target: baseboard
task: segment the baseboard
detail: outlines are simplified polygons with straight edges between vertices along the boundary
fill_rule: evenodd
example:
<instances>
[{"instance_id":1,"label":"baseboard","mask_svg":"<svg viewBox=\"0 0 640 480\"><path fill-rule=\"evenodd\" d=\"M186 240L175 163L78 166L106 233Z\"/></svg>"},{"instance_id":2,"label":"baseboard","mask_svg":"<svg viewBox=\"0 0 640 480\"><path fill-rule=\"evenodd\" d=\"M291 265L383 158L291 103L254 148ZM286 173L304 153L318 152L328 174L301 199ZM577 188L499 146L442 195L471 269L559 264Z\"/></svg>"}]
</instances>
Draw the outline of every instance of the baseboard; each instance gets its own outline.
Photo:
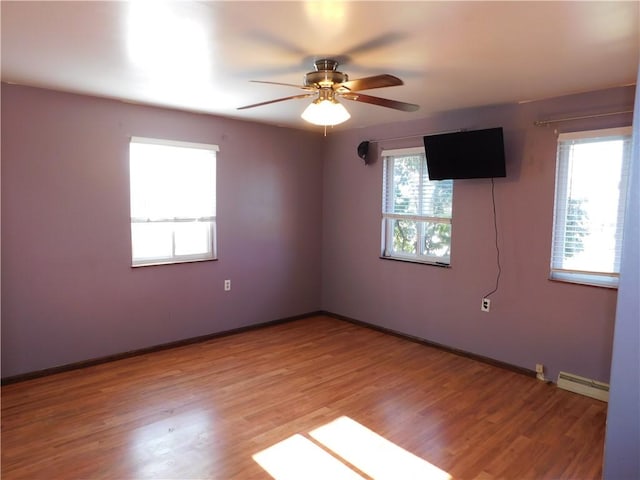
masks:
<instances>
[{"instance_id":1,"label":"baseboard","mask_svg":"<svg viewBox=\"0 0 640 480\"><path fill-rule=\"evenodd\" d=\"M434 342L426 339L411 335L391 329L330 312L322 311L320 314L357 325L401 338L427 346L435 348L460 356L472 359L487 364L531 377L536 378L536 373L535 371L490 358Z\"/></svg>"},{"instance_id":2,"label":"baseboard","mask_svg":"<svg viewBox=\"0 0 640 480\"><path fill-rule=\"evenodd\" d=\"M7 377L0 379L0 385L6 385L47 376L106 363L123 359L155 352L188 345L207 341L213 339L236 334L294 321L324 314L320 311L316 311L303 314L274 320L223 331L185 339L139 349L73 363Z\"/></svg>"},{"instance_id":3,"label":"baseboard","mask_svg":"<svg viewBox=\"0 0 640 480\"><path fill-rule=\"evenodd\" d=\"M7 377L0 379L0 385L7 385L20 382L110 362L164 350L207 341L213 339L232 335L307 318L323 315L404 339L488 364L535 378L537 372L525 368L434 342L425 339L327 311L317 311L260 323L200 336L120 353L45 369Z\"/></svg>"}]
</instances>

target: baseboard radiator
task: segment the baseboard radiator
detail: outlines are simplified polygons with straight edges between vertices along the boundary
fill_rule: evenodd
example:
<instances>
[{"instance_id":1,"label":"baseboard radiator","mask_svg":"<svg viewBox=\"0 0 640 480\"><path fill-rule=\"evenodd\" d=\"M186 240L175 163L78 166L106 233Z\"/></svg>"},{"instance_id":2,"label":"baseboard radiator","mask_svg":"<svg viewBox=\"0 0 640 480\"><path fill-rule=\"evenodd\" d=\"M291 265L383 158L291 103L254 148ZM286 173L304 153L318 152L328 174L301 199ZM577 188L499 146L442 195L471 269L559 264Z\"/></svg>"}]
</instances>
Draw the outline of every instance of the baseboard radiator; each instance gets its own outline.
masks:
<instances>
[{"instance_id":1,"label":"baseboard radiator","mask_svg":"<svg viewBox=\"0 0 640 480\"><path fill-rule=\"evenodd\" d=\"M558 376L557 387L576 393L594 398L608 403L609 393L609 385L607 384L573 374L564 372L560 372Z\"/></svg>"}]
</instances>

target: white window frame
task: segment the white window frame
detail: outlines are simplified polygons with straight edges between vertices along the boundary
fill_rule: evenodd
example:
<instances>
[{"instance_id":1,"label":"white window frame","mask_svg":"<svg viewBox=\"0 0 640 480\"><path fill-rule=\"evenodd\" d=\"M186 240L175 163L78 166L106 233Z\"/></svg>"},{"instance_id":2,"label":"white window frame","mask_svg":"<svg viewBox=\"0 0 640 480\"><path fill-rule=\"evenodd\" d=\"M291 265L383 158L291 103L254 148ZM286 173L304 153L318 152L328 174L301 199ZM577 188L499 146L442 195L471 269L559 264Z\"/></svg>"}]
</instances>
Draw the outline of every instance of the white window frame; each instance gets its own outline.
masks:
<instances>
[{"instance_id":1,"label":"white window frame","mask_svg":"<svg viewBox=\"0 0 640 480\"><path fill-rule=\"evenodd\" d=\"M194 215L190 216L183 215L170 217L166 216L154 216L153 218L136 216L131 211L131 241L132 267L172 264L216 260L217 256L217 241L216 206L214 200L214 205L210 209L214 215L198 216ZM181 254L176 252L176 230L171 231L171 255L134 257L134 224L151 223L157 224L168 223L176 224L181 223L207 223L209 228L206 229L206 239L207 251L193 254ZM217 145L159 139L133 136L130 141L130 169L133 159L131 153L131 146L135 144L147 144L190 149L206 150L212 153L211 159L213 163L212 167L214 174L212 181L213 195L215 200L217 193L216 177L217 165L217 153L220 149ZM132 193L134 178L130 178L130 196ZM173 193L171 188L166 188L167 196ZM133 211L133 203L131 199L131 208ZM181 161L177 157L176 162Z\"/></svg>"},{"instance_id":2,"label":"white window frame","mask_svg":"<svg viewBox=\"0 0 640 480\"><path fill-rule=\"evenodd\" d=\"M556 165L556 174L553 229L550 266L550 279L565 282L612 288L617 288L619 279L622 239L624 227L624 221L628 192L628 183L631 158L631 127L620 127L607 129L562 133L558 137L558 145ZM618 203L616 215L616 225L614 265L611 271L596 271L585 269L572 269L563 267L566 232L566 221L568 205L570 184L570 174L569 169L571 145L602 141L617 138L624 139L623 153Z\"/></svg>"},{"instance_id":3,"label":"white window frame","mask_svg":"<svg viewBox=\"0 0 640 480\"><path fill-rule=\"evenodd\" d=\"M445 256L437 256L420 253L420 247L424 242L425 222L452 225L452 217L444 217L410 214L393 213L393 204L395 197L391 196L391 204L388 204L387 193L390 188L393 192L394 164L395 159L405 156L422 156L420 182L420 191L423 187L425 177L429 183L441 182L429 180L424 146L398 149L382 150L383 164L383 181L381 254L380 258L398 260L410 262L443 266L450 266L451 261L450 254ZM404 252L395 251L393 247L393 224L394 220L404 220L415 221L417 225L417 251L415 255ZM453 201L453 183L451 183L451 196ZM448 251L451 252L451 238ZM453 182L452 180L441 180L445 182Z\"/></svg>"}]
</instances>

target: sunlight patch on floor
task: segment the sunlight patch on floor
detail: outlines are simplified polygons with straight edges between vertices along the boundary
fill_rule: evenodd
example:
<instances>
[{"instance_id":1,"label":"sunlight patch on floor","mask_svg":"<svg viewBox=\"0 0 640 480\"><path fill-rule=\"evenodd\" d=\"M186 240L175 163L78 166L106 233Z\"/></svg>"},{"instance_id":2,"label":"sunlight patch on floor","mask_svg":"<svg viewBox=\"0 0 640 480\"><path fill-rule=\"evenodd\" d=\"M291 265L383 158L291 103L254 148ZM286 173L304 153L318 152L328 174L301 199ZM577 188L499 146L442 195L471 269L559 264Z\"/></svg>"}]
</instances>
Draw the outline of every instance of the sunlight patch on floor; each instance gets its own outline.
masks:
<instances>
[{"instance_id":1,"label":"sunlight patch on floor","mask_svg":"<svg viewBox=\"0 0 640 480\"><path fill-rule=\"evenodd\" d=\"M426 480L448 480L452 478L449 474L423 459L411 453L348 417L343 416L311 432L310 436L362 471L376 480L396 480L400 478L404 480L417 479Z\"/></svg>"},{"instance_id":2,"label":"sunlight patch on floor","mask_svg":"<svg viewBox=\"0 0 640 480\"><path fill-rule=\"evenodd\" d=\"M254 455L253 459L276 480L363 480L363 477L359 475L311 441L301 435L296 434Z\"/></svg>"},{"instance_id":3,"label":"sunlight patch on floor","mask_svg":"<svg viewBox=\"0 0 640 480\"><path fill-rule=\"evenodd\" d=\"M452 480L451 475L425 460L411 453L350 418L343 416L308 433L311 440L300 434L294 435L254 455L253 459L276 480L328 480L360 480L364 478L347 465L352 465L374 480L418 480Z\"/></svg>"}]
</instances>

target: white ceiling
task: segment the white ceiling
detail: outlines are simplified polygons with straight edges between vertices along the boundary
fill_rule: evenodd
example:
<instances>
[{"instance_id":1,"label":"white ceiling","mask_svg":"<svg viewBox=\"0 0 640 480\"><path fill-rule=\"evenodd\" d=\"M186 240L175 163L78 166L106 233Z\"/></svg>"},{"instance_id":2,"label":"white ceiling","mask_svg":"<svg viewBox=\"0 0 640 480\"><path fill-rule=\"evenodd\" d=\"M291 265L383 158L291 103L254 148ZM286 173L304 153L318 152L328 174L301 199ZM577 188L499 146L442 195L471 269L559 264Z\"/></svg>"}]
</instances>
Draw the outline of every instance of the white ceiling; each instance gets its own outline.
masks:
<instances>
[{"instance_id":1,"label":"white ceiling","mask_svg":"<svg viewBox=\"0 0 640 480\"><path fill-rule=\"evenodd\" d=\"M99 96L299 128L314 128L299 118L310 99L294 100L238 111L236 107L304 93L293 87L249 83L249 79L301 84L304 73L313 69L313 59L328 57L341 59L340 69L354 79L386 72L404 79L405 85L366 91L367 94L419 104L421 108L414 114L343 100L353 118L338 128L352 128L425 117L436 112L466 107L532 100L635 83L639 56L639 2L363 2L359 1L270 2L145 1L127 2L46 2L1 1L2 81Z\"/></svg>"}]
</instances>

